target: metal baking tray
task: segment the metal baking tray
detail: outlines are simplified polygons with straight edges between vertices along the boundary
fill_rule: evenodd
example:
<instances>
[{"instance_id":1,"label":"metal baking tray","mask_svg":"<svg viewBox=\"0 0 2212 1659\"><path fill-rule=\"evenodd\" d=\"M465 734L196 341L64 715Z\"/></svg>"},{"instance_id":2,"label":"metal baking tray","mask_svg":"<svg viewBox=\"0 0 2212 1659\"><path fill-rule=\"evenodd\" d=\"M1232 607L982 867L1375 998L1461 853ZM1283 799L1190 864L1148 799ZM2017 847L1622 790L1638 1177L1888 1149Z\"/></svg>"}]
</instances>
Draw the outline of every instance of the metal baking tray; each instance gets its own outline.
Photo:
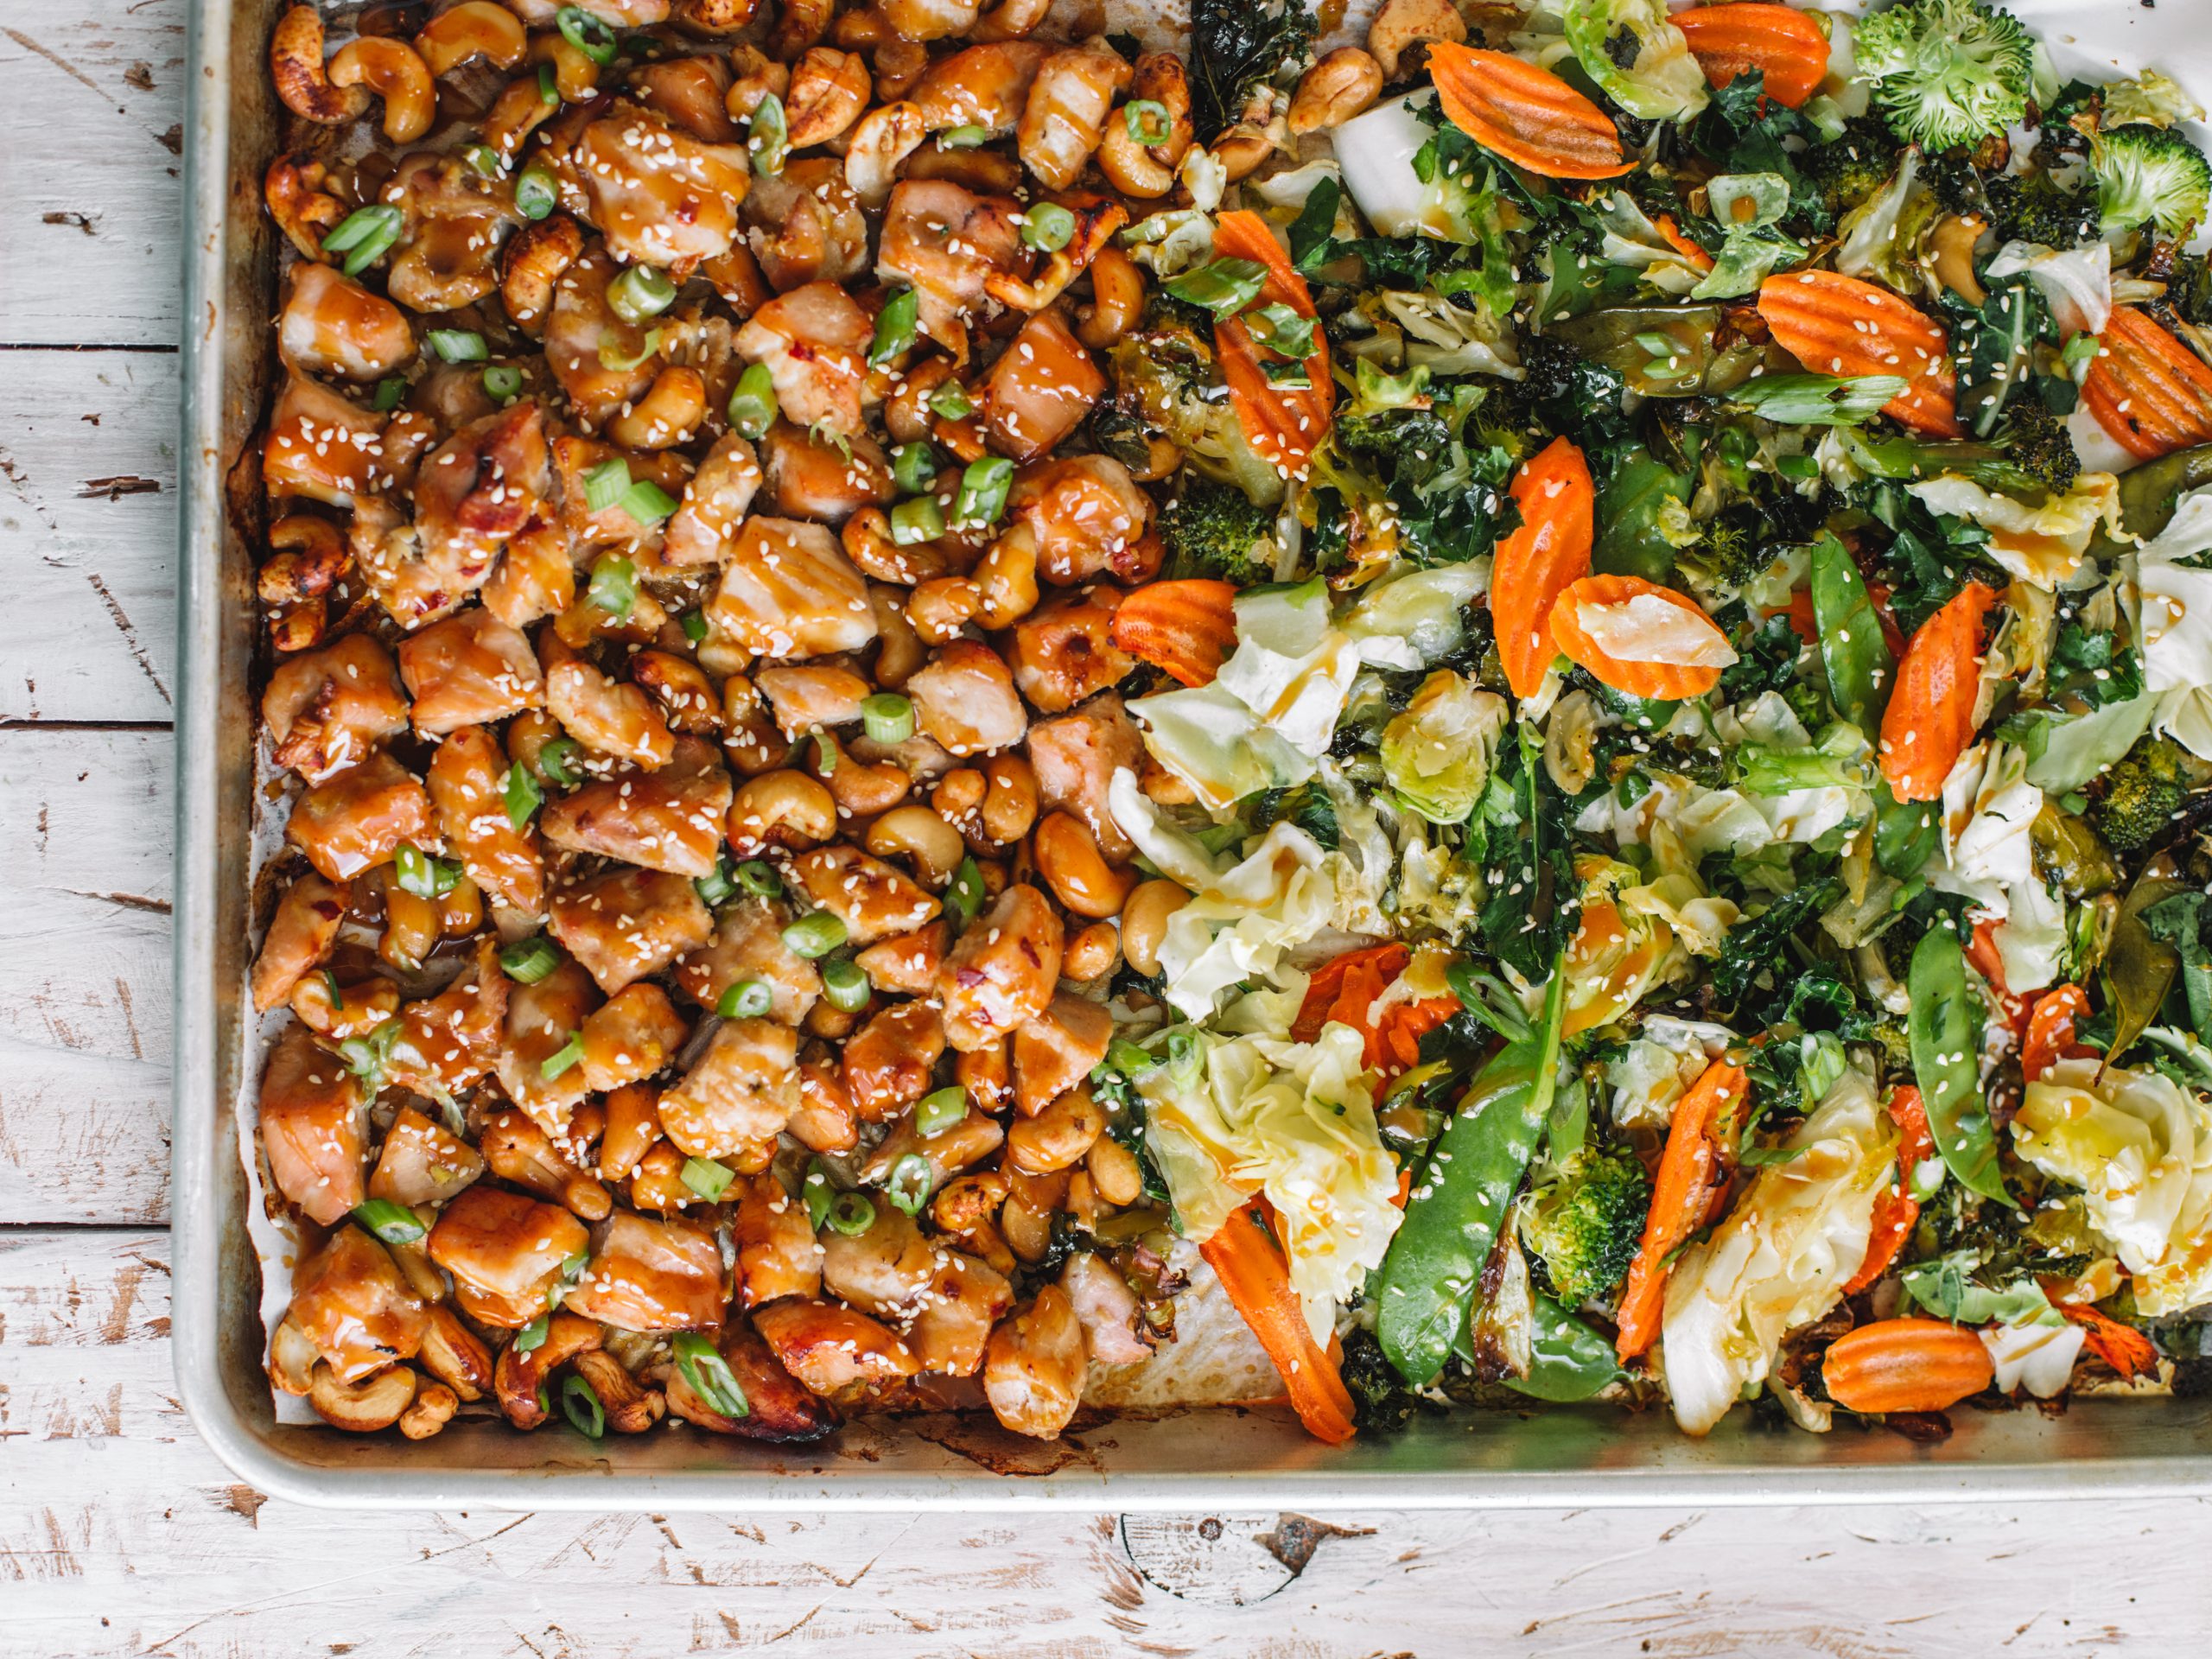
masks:
<instances>
[{"instance_id":1,"label":"metal baking tray","mask_svg":"<svg viewBox=\"0 0 2212 1659\"><path fill-rule=\"evenodd\" d=\"M261 178L280 130L264 48L283 0L194 0L188 48L175 862L175 1354L181 1400L202 1435L235 1474L265 1493L313 1504L575 1509L1416 1508L1928 1501L2031 1497L2212 1494L2212 1401L2082 1399L2055 1420L2037 1410L1956 1414L1956 1433L1940 1445L1916 1446L1889 1432L1765 1432L1741 1410L1702 1443L1679 1435L1667 1414L1597 1407L1455 1414L1332 1449L1306 1437L1287 1408L1218 1408L1084 1422L1058 1445L1023 1441L988 1423L947 1417L865 1420L816 1447L774 1448L683 1428L592 1444L556 1429L524 1436L496 1421L461 1421L425 1443L278 1424L264 1369L258 1267L250 1242L234 1109L257 1062L245 983L255 843L266 804L255 798L253 556L231 497L248 501L257 471L252 447L268 376L277 236L261 211ZM2177 43L2160 53L2170 72L2192 54L2206 64L2195 84L2212 86L2212 53ZM2015 7L2044 29L2050 6Z\"/></svg>"}]
</instances>

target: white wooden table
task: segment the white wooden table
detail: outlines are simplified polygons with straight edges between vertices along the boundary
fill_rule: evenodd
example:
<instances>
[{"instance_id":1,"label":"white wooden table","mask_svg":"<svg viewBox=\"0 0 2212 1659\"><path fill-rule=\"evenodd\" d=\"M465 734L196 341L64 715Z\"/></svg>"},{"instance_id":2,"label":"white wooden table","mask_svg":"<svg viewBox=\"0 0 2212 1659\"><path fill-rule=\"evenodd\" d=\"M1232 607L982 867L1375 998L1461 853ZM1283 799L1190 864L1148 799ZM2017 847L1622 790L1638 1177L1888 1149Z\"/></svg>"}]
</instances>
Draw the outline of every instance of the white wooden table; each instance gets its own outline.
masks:
<instances>
[{"instance_id":1,"label":"white wooden table","mask_svg":"<svg viewBox=\"0 0 2212 1659\"><path fill-rule=\"evenodd\" d=\"M168 926L178 143L183 22L181 0L0 1L0 1656L650 1655L775 1648L826 1654L1339 1656L1629 1652L1663 1656L2168 1653L2200 1643L2212 1611L2212 1505L2133 1502L1982 1509L1338 1516L1301 1549L1271 1516L784 1518L331 1514L267 1500L220 1467L175 1406L167 1344Z\"/></svg>"}]
</instances>

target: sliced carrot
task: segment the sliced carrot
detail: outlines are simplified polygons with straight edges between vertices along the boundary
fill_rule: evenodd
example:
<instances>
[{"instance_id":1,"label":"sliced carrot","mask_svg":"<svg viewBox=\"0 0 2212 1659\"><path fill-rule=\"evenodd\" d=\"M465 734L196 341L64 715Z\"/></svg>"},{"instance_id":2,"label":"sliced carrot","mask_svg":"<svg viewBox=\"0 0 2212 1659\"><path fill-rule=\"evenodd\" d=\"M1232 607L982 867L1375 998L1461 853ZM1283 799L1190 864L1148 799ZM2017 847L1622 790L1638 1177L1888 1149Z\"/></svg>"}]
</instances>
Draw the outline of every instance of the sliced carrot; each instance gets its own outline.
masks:
<instances>
[{"instance_id":1,"label":"sliced carrot","mask_svg":"<svg viewBox=\"0 0 2212 1659\"><path fill-rule=\"evenodd\" d=\"M1653 223L1668 243L1694 267L1701 271L1711 271L1714 264L1713 257L1703 248L1682 232L1672 214L1660 213L1654 218Z\"/></svg>"},{"instance_id":2,"label":"sliced carrot","mask_svg":"<svg viewBox=\"0 0 2212 1659\"><path fill-rule=\"evenodd\" d=\"M1721 1119L1747 1091L1746 1071L1724 1061L1713 1061L1675 1106L1637 1254L1629 1271L1620 1305L1617 1351L1624 1361L1645 1352L1658 1338L1663 1313L1663 1295L1669 1258L1703 1224L1713 1188L1724 1183L1727 1173Z\"/></svg>"},{"instance_id":3,"label":"sliced carrot","mask_svg":"<svg viewBox=\"0 0 2212 1659\"><path fill-rule=\"evenodd\" d=\"M1334 1021L1359 1031L1365 1041L1364 1065L1387 1079L1401 1074L1418 1062L1421 1039L1461 1009L1457 997L1409 998L1392 1002L1377 1018L1373 1005L1402 973L1412 956L1407 946L1395 942L1342 954L1315 969L1290 1033L1295 1041L1312 1042L1325 1025Z\"/></svg>"},{"instance_id":4,"label":"sliced carrot","mask_svg":"<svg viewBox=\"0 0 2212 1659\"><path fill-rule=\"evenodd\" d=\"M2154 460L2177 450L2212 441L2212 369L2177 339L2135 307L2115 306L2082 387L2082 401L2110 437L2139 460Z\"/></svg>"},{"instance_id":5,"label":"sliced carrot","mask_svg":"<svg viewBox=\"0 0 2212 1659\"><path fill-rule=\"evenodd\" d=\"M1723 652L1728 650L1726 637L1694 599L1639 577L1623 575L1597 575L1582 577L1567 586L1554 601L1548 624L1559 651L1610 688L1637 697L1675 700L1706 695L1719 683L1720 665L1693 665L1614 657L1600 648L1584 626L1580 613L1583 606L1624 606L1641 597L1652 597L1690 616Z\"/></svg>"},{"instance_id":6,"label":"sliced carrot","mask_svg":"<svg viewBox=\"0 0 2212 1659\"><path fill-rule=\"evenodd\" d=\"M1843 376L1893 375L1908 380L1907 389L1885 405L1885 413L1919 432L1948 437L1960 437L1945 330L1906 301L1872 283L1827 270L1802 270L1768 277L1760 287L1758 308L1777 343L1814 372Z\"/></svg>"},{"instance_id":7,"label":"sliced carrot","mask_svg":"<svg viewBox=\"0 0 2212 1659\"><path fill-rule=\"evenodd\" d=\"M2023 1080L2031 1083L2040 1080L2072 1045L2076 1027L2089 1012L2088 996L2082 985L2069 983L2055 987L2041 995L2034 1003L2022 1048Z\"/></svg>"},{"instance_id":8,"label":"sliced carrot","mask_svg":"<svg viewBox=\"0 0 2212 1659\"><path fill-rule=\"evenodd\" d=\"M1116 610L1109 632L1112 645L1160 669L1187 687L1210 684L1237 643L1233 603L1237 589L1230 582L1211 579L1189 579L1152 582L1128 595Z\"/></svg>"},{"instance_id":9,"label":"sliced carrot","mask_svg":"<svg viewBox=\"0 0 2212 1659\"><path fill-rule=\"evenodd\" d=\"M1721 88L1749 72L1762 73L1765 94L1788 108L1798 108L1808 99L1826 76L1830 53L1828 39L1810 15L1779 3L1731 3L1700 7L1674 13L1670 21L1685 35L1690 50L1713 86Z\"/></svg>"},{"instance_id":10,"label":"sliced carrot","mask_svg":"<svg viewBox=\"0 0 2212 1659\"><path fill-rule=\"evenodd\" d=\"M1881 769L1899 801L1930 801L1940 798L1943 781L1974 736L1981 636L1985 614L1999 597L1994 589L1974 582L1925 621L1912 637L1898 666L1893 693L1883 717L1879 747Z\"/></svg>"},{"instance_id":11,"label":"sliced carrot","mask_svg":"<svg viewBox=\"0 0 2212 1659\"><path fill-rule=\"evenodd\" d=\"M1300 1297L1290 1284L1285 1257L1262 1222L1258 1198L1233 1211L1200 1249L1202 1256L1214 1270L1231 1301L1282 1375L1289 1397L1308 1432L1331 1445L1348 1440L1355 1433L1352 1402L1336 1362L1313 1338Z\"/></svg>"},{"instance_id":12,"label":"sliced carrot","mask_svg":"<svg viewBox=\"0 0 2212 1659\"><path fill-rule=\"evenodd\" d=\"M1808 589L1800 588L1791 592L1789 604L1779 610L1769 610L1767 615L1780 614L1786 616L1793 631L1808 645L1818 645L1817 625Z\"/></svg>"},{"instance_id":13,"label":"sliced carrot","mask_svg":"<svg viewBox=\"0 0 2212 1659\"><path fill-rule=\"evenodd\" d=\"M1334 388L1325 335L1316 328L1315 349L1305 360L1309 388L1285 388L1268 379L1262 365L1261 350L1241 318L1229 318L1216 323L1216 346L1231 403L1248 440L1262 458L1290 476L1303 475L1312 453L1327 433L1333 405ZM1271 229L1256 213L1240 210L1220 214L1215 232L1214 253L1218 257L1250 260L1265 266L1268 273L1255 304L1282 303L1309 321L1317 315L1306 283L1292 266Z\"/></svg>"},{"instance_id":14,"label":"sliced carrot","mask_svg":"<svg viewBox=\"0 0 2212 1659\"><path fill-rule=\"evenodd\" d=\"M1437 41L1429 44L1429 66L1445 116L1476 142L1525 170L1545 177L1586 180L1613 178L1630 170L1631 163L1624 159L1616 127L1602 111L1555 73L1510 54Z\"/></svg>"},{"instance_id":15,"label":"sliced carrot","mask_svg":"<svg viewBox=\"0 0 2212 1659\"><path fill-rule=\"evenodd\" d=\"M1999 923L1997 918L1985 918L1975 925L1964 953L1969 963L1980 973L1998 997L2006 1025L2017 1039L2023 1039L2028 1028L2031 1005L2030 999L2012 995L2006 983L2001 955L1994 939Z\"/></svg>"},{"instance_id":16,"label":"sliced carrot","mask_svg":"<svg viewBox=\"0 0 2212 1659\"><path fill-rule=\"evenodd\" d=\"M1563 436L1522 465L1509 490L1518 506L1522 523L1496 546L1490 596L1497 644L1510 688L1519 698L1537 691L1559 649L1550 626L1554 601L1569 585L1589 574L1594 531L1594 490L1584 454Z\"/></svg>"},{"instance_id":17,"label":"sliced carrot","mask_svg":"<svg viewBox=\"0 0 2212 1659\"><path fill-rule=\"evenodd\" d=\"M1919 1318L1901 1318L1874 1322L1847 1332L1825 1351L1821 1375L1830 1396L1853 1411L1867 1414L1942 1410L1991 1385L1995 1368L1986 1346L1973 1331L1942 1321Z\"/></svg>"},{"instance_id":18,"label":"sliced carrot","mask_svg":"<svg viewBox=\"0 0 2212 1659\"><path fill-rule=\"evenodd\" d=\"M2157 1349L2143 1333L2085 1303L2073 1303L2059 1299L2071 1287L2063 1281L2046 1278L2040 1281L2052 1304L2064 1319L2084 1328L2084 1344L2125 1380L2141 1375L2156 1376L2158 1357Z\"/></svg>"},{"instance_id":19,"label":"sliced carrot","mask_svg":"<svg viewBox=\"0 0 2212 1659\"><path fill-rule=\"evenodd\" d=\"M1918 1162L1934 1154L1936 1150L1918 1089L1909 1085L1898 1087L1891 1096L1887 1110L1901 1134L1894 1184L1876 1194L1868 1249L1859 1268L1840 1294L1847 1297L1866 1288L1887 1271L1916 1223L1920 1205L1910 1192L1910 1179Z\"/></svg>"}]
</instances>

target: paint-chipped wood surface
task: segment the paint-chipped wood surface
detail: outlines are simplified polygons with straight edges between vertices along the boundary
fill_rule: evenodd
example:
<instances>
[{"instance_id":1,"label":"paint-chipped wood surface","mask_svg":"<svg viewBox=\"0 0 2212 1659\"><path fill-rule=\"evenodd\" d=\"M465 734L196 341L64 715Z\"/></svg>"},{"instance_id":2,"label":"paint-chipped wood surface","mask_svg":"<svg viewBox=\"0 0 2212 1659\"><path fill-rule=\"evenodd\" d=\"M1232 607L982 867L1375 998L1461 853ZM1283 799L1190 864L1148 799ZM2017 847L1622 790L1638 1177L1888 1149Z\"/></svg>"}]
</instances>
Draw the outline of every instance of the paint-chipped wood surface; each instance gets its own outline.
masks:
<instances>
[{"instance_id":1,"label":"paint-chipped wood surface","mask_svg":"<svg viewBox=\"0 0 2212 1659\"><path fill-rule=\"evenodd\" d=\"M2212 1504L2118 1503L1979 1509L1408 1515L778 1518L323 1513L267 1500L221 1468L177 1409L168 1355L168 756L175 657L172 620L180 0L0 1L0 1659L122 1656L638 1656L755 1651L880 1656L1192 1655L1258 1659L1624 1652L1666 1656L2174 1653L2195 1651L2212 1618Z\"/></svg>"}]
</instances>

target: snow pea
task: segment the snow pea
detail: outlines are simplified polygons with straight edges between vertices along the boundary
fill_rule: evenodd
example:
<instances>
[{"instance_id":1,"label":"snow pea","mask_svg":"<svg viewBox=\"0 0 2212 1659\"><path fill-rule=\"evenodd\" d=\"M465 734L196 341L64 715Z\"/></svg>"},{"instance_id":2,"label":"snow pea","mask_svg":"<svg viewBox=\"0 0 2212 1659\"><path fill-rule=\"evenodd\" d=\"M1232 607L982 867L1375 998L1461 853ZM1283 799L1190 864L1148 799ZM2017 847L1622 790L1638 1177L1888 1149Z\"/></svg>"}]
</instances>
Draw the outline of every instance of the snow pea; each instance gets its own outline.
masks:
<instances>
[{"instance_id":1,"label":"snow pea","mask_svg":"<svg viewBox=\"0 0 2212 1659\"><path fill-rule=\"evenodd\" d=\"M1842 543L1830 534L1812 547L1810 561L1810 594L1819 645L1833 702L1840 716L1868 734L1878 733L1895 666L1863 581Z\"/></svg>"},{"instance_id":2,"label":"snow pea","mask_svg":"<svg viewBox=\"0 0 2212 1659\"><path fill-rule=\"evenodd\" d=\"M1615 1346L1596 1330L1541 1291L1533 1293L1534 1326L1529 1370L1524 1377L1505 1379L1508 1386L1532 1397L1560 1403L1590 1399L1609 1384L1619 1374Z\"/></svg>"},{"instance_id":3,"label":"snow pea","mask_svg":"<svg viewBox=\"0 0 2212 1659\"><path fill-rule=\"evenodd\" d=\"M1966 1189L2017 1208L2005 1189L1999 1166L1996 1135L1979 1082L1983 1020L1980 1001L1969 986L1965 960L1955 930L1940 920L1923 936L1914 951L1908 978L1910 1007L1908 1031L1914 1071L1934 1141L1945 1165Z\"/></svg>"},{"instance_id":4,"label":"snow pea","mask_svg":"<svg viewBox=\"0 0 2212 1659\"><path fill-rule=\"evenodd\" d=\"M1660 530L1661 517L1672 504L1680 518L1687 519L1686 504L1694 492L1696 480L1688 473L1675 471L1639 444L1618 457L1598 493L1592 568L1597 573L1633 575L1663 583L1674 571L1675 550Z\"/></svg>"},{"instance_id":5,"label":"snow pea","mask_svg":"<svg viewBox=\"0 0 2212 1659\"><path fill-rule=\"evenodd\" d=\"M1743 383L1768 362L1769 347L1736 337L1722 346L1724 309L1718 305L1613 307L1557 323L1552 330L1584 358L1620 374L1630 390L1646 397L1668 397L1718 395Z\"/></svg>"},{"instance_id":6,"label":"snow pea","mask_svg":"<svg viewBox=\"0 0 2212 1659\"><path fill-rule=\"evenodd\" d=\"M2172 861L2163 855L2145 868L2121 905L2103 964L2104 984L2115 1023L2108 1055L2116 1058L2125 1053L2157 1016L2182 966L2181 954L2153 931L2143 919L2145 911L2190 888L2174 877Z\"/></svg>"},{"instance_id":7,"label":"snow pea","mask_svg":"<svg viewBox=\"0 0 2212 1659\"><path fill-rule=\"evenodd\" d=\"M1935 855L1941 844L1940 816L1936 804L1897 801L1885 779L1877 779L1875 785L1876 814L1874 849L1876 861L1884 873L1899 880L1911 880Z\"/></svg>"}]
</instances>

